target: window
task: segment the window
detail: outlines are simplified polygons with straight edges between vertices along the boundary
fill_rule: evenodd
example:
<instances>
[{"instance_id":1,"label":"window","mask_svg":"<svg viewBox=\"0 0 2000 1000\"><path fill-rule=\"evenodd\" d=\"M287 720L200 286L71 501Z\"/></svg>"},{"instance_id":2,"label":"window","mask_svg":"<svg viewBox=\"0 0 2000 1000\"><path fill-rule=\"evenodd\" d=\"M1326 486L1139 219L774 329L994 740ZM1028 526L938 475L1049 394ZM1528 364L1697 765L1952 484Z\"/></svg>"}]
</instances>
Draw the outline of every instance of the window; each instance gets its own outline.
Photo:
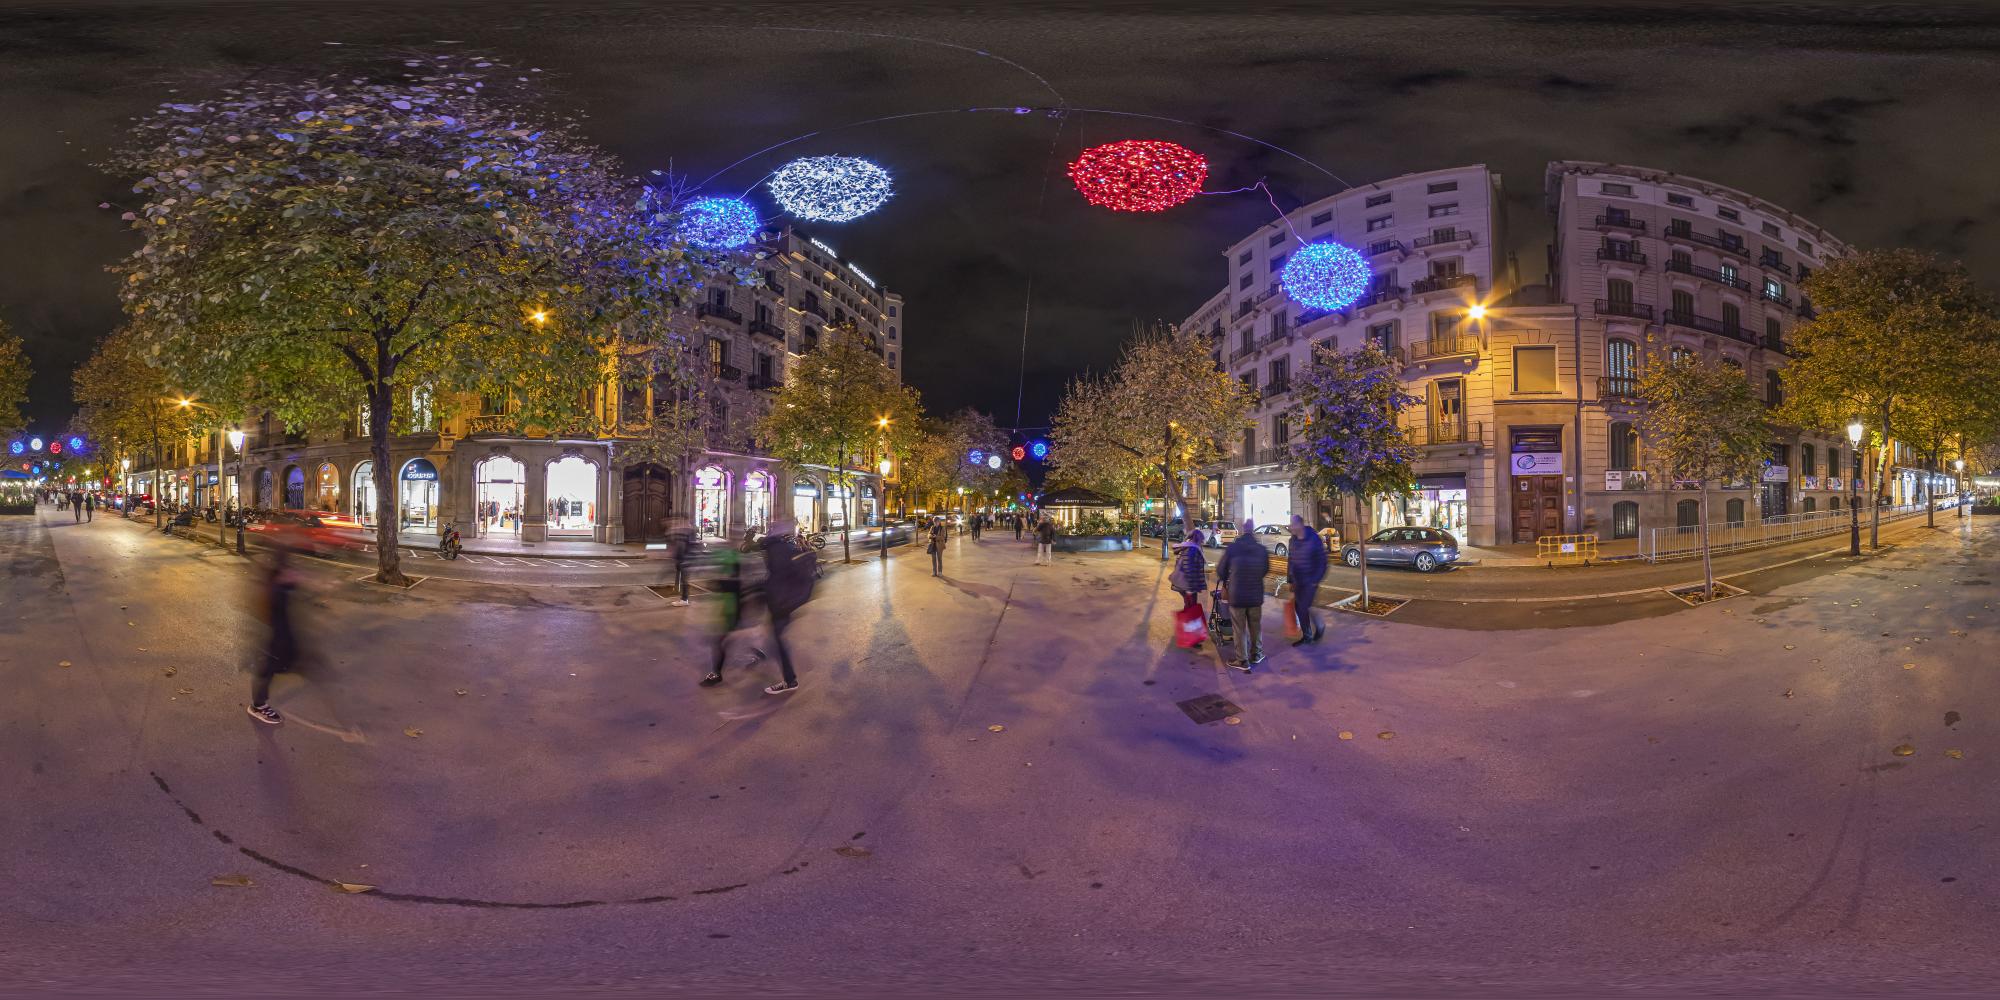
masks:
<instances>
[{"instance_id":1,"label":"window","mask_svg":"<svg viewBox=\"0 0 2000 1000\"><path fill-rule=\"evenodd\" d=\"M1398 322L1392 321L1374 324L1367 327L1366 332L1366 342L1377 346L1386 352L1393 352L1397 346Z\"/></svg>"},{"instance_id":2,"label":"window","mask_svg":"<svg viewBox=\"0 0 2000 1000\"><path fill-rule=\"evenodd\" d=\"M1240 352L1249 352L1254 348L1255 338L1255 333L1253 327L1246 326L1240 333Z\"/></svg>"},{"instance_id":3,"label":"window","mask_svg":"<svg viewBox=\"0 0 2000 1000\"><path fill-rule=\"evenodd\" d=\"M1817 476L1818 472L1816 460L1816 451L1814 446L1810 443L1801 445L1800 454L1801 476Z\"/></svg>"},{"instance_id":4,"label":"window","mask_svg":"<svg viewBox=\"0 0 2000 1000\"><path fill-rule=\"evenodd\" d=\"M887 329L888 337L889 340L893 341L897 339L897 329L894 325L890 325Z\"/></svg>"},{"instance_id":5,"label":"window","mask_svg":"<svg viewBox=\"0 0 2000 1000\"><path fill-rule=\"evenodd\" d=\"M1461 377L1436 380L1431 386L1433 442L1463 441L1465 424L1464 401L1464 381Z\"/></svg>"},{"instance_id":6,"label":"window","mask_svg":"<svg viewBox=\"0 0 2000 1000\"><path fill-rule=\"evenodd\" d=\"M1733 288L1740 287L1741 281L1736 265L1723 261L1718 269L1723 283Z\"/></svg>"},{"instance_id":7,"label":"window","mask_svg":"<svg viewBox=\"0 0 2000 1000\"><path fill-rule=\"evenodd\" d=\"M1622 207L1608 207L1605 211L1605 221L1616 224L1629 224L1631 220L1628 210Z\"/></svg>"},{"instance_id":8,"label":"window","mask_svg":"<svg viewBox=\"0 0 2000 1000\"><path fill-rule=\"evenodd\" d=\"M1271 384L1280 385L1288 384L1289 378L1289 357L1281 357L1272 360L1269 364L1269 379Z\"/></svg>"},{"instance_id":9,"label":"window","mask_svg":"<svg viewBox=\"0 0 2000 1000\"><path fill-rule=\"evenodd\" d=\"M1760 231L1768 237L1777 238L1781 237L1781 233L1778 226L1769 222L1762 222L1760 226Z\"/></svg>"},{"instance_id":10,"label":"window","mask_svg":"<svg viewBox=\"0 0 2000 1000\"><path fill-rule=\"evenodd\" d=\"M1256 395L1258 388L1256 378L1256 374L1253 370L1239 375L1240 382L1251 395Z\"/></svg>"},{"instance_id":11,"label":"window","mask_svg":"<svg viewBox=\"0 0 2000 1000\"><path fill-rule=\"evenodd\" d=\"M1455 181L1448 181L1444 182L1438 182L1429 184L1427 188L1427 194L1436 194L1452 192L1458 190L1458 183Z\"/></svg>"},{"instance_id":12,"label":"window","mask_svg":"<svg viewBox=\"0 0 2000 1000\"><path fill-rule=\"evenodd\" d=\"M1428 217L1435 218L1454 216L1458 214L1458 203L1445 203L1428 206Z\"/></svg>"},{"instance_id":13,"label":"window","mask_svg":"<svg viewBox=\"0 0 2000 1000\"><path fill-rule=\"evenodd\" d=\"M1606 286L1606 296L1608 301L1616 307L1623 307L1622 312L1629 312L1629 306L1633 303L1634 287L1631 281L1623 279L1607 279Z\"/></svg>"},{"instance_id":14,"label":"window","mask_svg":"<svg viewBox=\"0 0 2000 1000\"><path fill-rule=\"evenodd\" d=\"M1669 270L1673 270L1688 273L1692 266L1692 258L1689 251L1677 248L1671 251L1670 255Z\"/></svg>"},{"instance_id":15,"label":"window","mask_svg":"<svg viewBox=\"0 0 2000 1000\"><path fill-rule=\"evenodd\" d=\"M1613 538L1636 538L1638 534L1638 504L1633 501L1621 501L1613 505Z\"/></svg>"},{"instance_id":16,"label":"window","mask_svg":"<svg viewBox=\"0 0 2000 1000\"><path fill-rule=\"evenodd\" d=\"M1728 208L1719 206L1715 209L1718 217L1728 221L1736 222L1740 222L1740 215L1738 211Z\"/></svg>"},{"instance_id":17,"label":"window","mask_svg":"<svg viewBox=\"0 0 2000 1000\"><path fill-rule=\"evenodd\" d=\"M888 362L891 367L896 365L896 351L889 351L887 357Z\"/></svg>"},{"instance_id":18,"label":"window","mask_svg":"<svg viewBox=\"0 0 2000 1000\"><path fill-rule=\"evenodd\" d=\"M1369 196L1365 201L1365 207L1372 208L1391 203L1392 194L1388 193L1381 193L1381 194Z\"/></svg>"},{"instance_id":19,"label":"window","mask_svg":"<svg viewBox=\"0 0 2000 1000\"><path fill-rule=\"evenodd\" d=\"M1637 468L1638 435L1632 424L1624 421L1610 423L1609 434L1609 470L1633 470Z\"/></svg>"},{"instance_id":20,"label":"window","mask_svg":"<svg viewBox=\"0 0 2000 1000\"><path fill-rule=\"evenodd\" d=\"M1676 526L1680 528L1694 528L1699 522L1699 505L1696 500L1689 499L1679 501L1676 505Z\"/></svg>"},{"instance_id":21,"label":"window","mask_svg":"<svg viewBox=\"0 0 2000 1000\"><path fill-rule=\"evenodd\" d=\"M1238 286L1239 290L1246 290L1250 288L1254 279L1252 274L1246 273L1240 277Z\"/></svg>"},{"instance_id":22,"label":"window","mask_svg":"<svg viewBox=\"0 0 2000 1000\"><path fill-rule=\"evenodd\" d=\"M1808 496L1803 500L1803 512L1809 514L1815 512L1816 508L1816 498Z\"/></svg>"},{"instance_id":23,"label":"window","mask_svg":"<svg viewBox=\"0 0 2000 1000\"><path fill-rule=\"evenodd\" d=\"M1725 332L1734 336L1740 328L1740 307L1732 303L1724 303L1721 307L1721 319Z\"/></svg>"},{"instance_id":24,"label":"window","mask_svg":"<svg viewBox=\"0 0 2000 1000\"><path fill-rule=\"evenodd\" d=\"M1237 262L1239 266L1248 265L1253 258L1253 251L1249 250L1244 250L1238 257Z\"/></svg>"},{"instance_id":25,"label":"window","mask_svg":"<svg viewBox=\"0 0 2000 1000\"><path fill-rule=\"evenodd\" d=\"M1837 512L1842 509L1842 501L1840 496L1832 496L1828 502L1829 510Z\"/></svg>"},{"instance_id":26,"label":"window","mask_svg":"<svg viewBox=\"0 0 2000 1000\"><path fill-rule=\"evenodd\" d=\"M1745 505L1743 499L1735 498L1728 501L1725 508L1725 519L1730 525L1741 526L1743 522Z\"/></svg>"},{"instance_id":27,"label":"window","mask_svg":"<svg viewBox=\"0 0 2000 1000\"><path fill-rule=\"evenodd\" d=\"M1457 277L1461 272L1462 260L1458 257L1431 261L1428 269L1430 277L1437 279L1447 279ZM1434 231L1434 237L1440 234L1447 234L1455 231L1447 229Z\"/></svg>"},{"instance_id":28,"label":"window","mask_svg":"<svg viewBox=\"0 0 2000 1000\"><path fill-rule=\"evenodd\" d=\"M1249 314L1254 306L1254 302L1248 299L1244 299L1238 303L1237 315L1239 318ZM1247 288L1247 275L1246 283L1240 287Z\"/></svg>"},{"instance_id":29,"label":"window","mask_svg":"<svg viewBox=\"0 0 2000 1000\"><path fill-rule=\"evenodd\" d=\"M727 344L723 341L711 338L705 343L712 373L719 374L720 368L727 363Z\"/></svg>"},{"instance_id":30,"label":"window","mask_svg":"<svg viewBox=\"0 0 2000 1000\"><path fill-rule=\"evenodd\" d=\"M1434 245L1449 243L1461 238L1458 230L1454 227L1447 226L1433 229L1430 234L1430 242Z\"/></svg>"},{"instance_id":31,"label":"window","mask_svg":"<svg viewBox=\"0 0 2000 1000\"><path fill-rule=\"evenodd\" d=\"M1289 443L1289 431L1288 422L1285 414L1280 413L1272 417L1271 424L1270 439L1273 446L1282 446Z\"/></svg>"},{"instance_id":32,"label":"window","mask_svg":"<svg viewBox=\"0 0 2000 1000\"><path fill-rule=\"evenodd\" d=\"M1448 348L1456 345L1459 335L1459 328L1463 318L1462 314L1455 312L1438 312L1432 314L1432 337L1435 342L1433 346L1437 348Z\"/></svg>"},{"instance_id":33,"label":"window","mask_svg":"<svg viewBox=\"0 0 2000 1000\"><path fill-rule=\"evenodd\" d=\"M1280 271L1284 264L1286 259L1283 254L1272 256L1269 261L1268 271L1275 272Z\"/></svg>"},{"instance_id":34,"label":"window","mask_svg":"<svg viewBox=\"0 0 2000 1000\"><path fill-rule=\"evenodd\" d=\"M1286 234L1282 232L1278 232L1272 234L1268 239L1267 246L1274 247L1281 245L1286 240Z\"/></svg>"},{"instance_id":35,"label":"window","mask_svg":"<svg viewBox=\"0 0 2000 1000\"><path fill-rule=\"evenodd\" d=\"M1634 193L1630 184L1605 182L1600 184L1600 193L1607 196L1631 197Z\"/></svg>"},{"instance_id":36,"label":"window","mask_svg":"<svg viewBox=\"0 0 2000 1000\"><path fill-rule=\"evenodd\" d=\"M1671 294L1671 312L1679 314L1683 317L1692 316L1694 312L1694 301L1693 294L1686 290L1675 289Z\"/></svg>"},{"instance_id":37,"label":"window","mask_svg":"<svg viewBox=\"0 0 2000 1000\"><path fill-rule=\"evenodd\" d=\"M1685 346L1676 344L1669 348L1669 363L1693 362L1695 358L1695 353Z\"/></svg>"},{"instance_id":38,"label":"window","mask_svg":"<svg viewBox=\"0 0 2000 1000\"><path fill-rule=\"evenodd\" d=\"M1513 388L1516 393L1550 393L1558 391L1557 379L1556 348L1552 346L1519 346L1514 349L1514 377Z\"/></svg>"},{"instance_id":39,"label":"window","mask_svg":"<svg viewBox=\"0 0 2000 1000\"><path fill-rule=\"evenodd\" d=\"M1813 244L1802 238L1796 241L1796 248L1799 252L1804 253L1809 255L1814 253Z\"/></svg>"},{"instance_id":40,"label":"window","mask_svg":"<svg viewBox=\"0 0 2000 1000\"><path fill-rule=\"evenodd\" d=\"M1242 450L1243 457L1246 462L1254 462L1256 454L1256 433L1254 428L1247 428L1243 431Z\"/></svg>"},{"instance_id":41,"label":"window","mask_svg":"<svg viewBox=\"0 0 2000 1000\"><path fill-rule=\"evenodd\" d=\"M1331 223L1332 217L1332 212L1328 211L1312 216L1309 223L1310 227L1317 227L1326 225Z\"/></svg>"},{"instance_id":42,"label":"window","mask_svg":"<svg viewBox=\"0 0 2000 1000\"><path fill-rule=\"evenodd\" d=\"M501 415L505 413L505 397L503 393L482 393L480 403L480 415Z\"/></svg>"},{"instance_id":43,"label":"window","mask_svg":"<svg viewBox=\"0 0 2000 1000\"><path fill-rule=\"evenodd\" d=\"M1784 298L1784 290L1782 284L1775 279L1765 278L1763 284L1763 294L1766 299L1778 302Z\"/></svg>"},{"instance_id":44,"label":"window","mask_svg":"<svg viewBox=\"0 0 2000 1000\"><path fill-rule=\"evenodd\" d=\"M1681 207L1693 207L1693 199L1689 195L1668 193L1667 197L1667 201L1669 205Z\"/></svg>"},{"instance_id":45,"label":"window","mask_svg":"<svg viewBox=\"0 0 2000 1000\"><path fill-rule=\"evenodd\" d=\"M1724 366L1734 369L1741 374L1744 367L1740 359L1731 356L1725 356L1720 360Z\"/></svg>"},{"instance_id":46,"label":"window","mask_svg":"<svg viewBox=\"0 0 2000 1000\"><path fill-rule=\"evenodd\" d=\"M1393 224L1393 217L1384 215L1367 220L1365 229L1369 232L1374 232L1384 230L1390 228Z\"/></svg>"},{"instance_id":47,"label":"window","mask_svg":"<svg viewBox=\"0 0 2000 1000\"><path fill-rule=\"evenodd\" d=\"M1613 390L1627 394L1635 390L1629 383L1636 378L1636 345L1634 341L1615 337L1607 342L1606 365L1607 376L1614 381Z\"/></svg>"},{"instance_id":48,"label":"window","mask_svg":"<svg viewBox=\"0 0 2000 1000\"><path fill-rule=\"evenodd\" d=\"M1780 405L1783 400L1783 396L1780 376L1777 370L1773 369L1766 372L1766 402L1773 407ZM1810 446L1806 446L1808 450L1806 454L1810 454Z\"/></svg>"},{"instance_id":49,"label":"window","mask_svg":"<svg viewBox=\"0 0 2000 1000\"><path fill-rule=\"evenodd\" d=\"M1771 348L1782 349L1782 330L1779 320L1773 317L1767 317L1765 330L1766 346Z\"/></svg>"}]
</instances>

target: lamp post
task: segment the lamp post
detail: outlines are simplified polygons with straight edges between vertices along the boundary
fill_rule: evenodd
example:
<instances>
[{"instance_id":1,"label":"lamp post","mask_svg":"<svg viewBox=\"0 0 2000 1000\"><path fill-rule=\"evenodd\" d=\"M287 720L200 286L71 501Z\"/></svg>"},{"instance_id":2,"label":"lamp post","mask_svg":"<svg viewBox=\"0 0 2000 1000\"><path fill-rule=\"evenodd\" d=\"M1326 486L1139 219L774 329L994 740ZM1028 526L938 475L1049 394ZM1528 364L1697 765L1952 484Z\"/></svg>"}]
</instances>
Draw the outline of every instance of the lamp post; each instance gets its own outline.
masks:
<instances>
[{"instance_id":1,"label":"lamp post","mask_svg":"<svg viewBox=\"0 0 2000 1000\"><path fill-rule=\"evenodd\" d=\"M893 469L893 462L886 456L879 461L878 468L883 486L878 499L878 530L880 537L880 558L885 561L888 557L888 527L886 515L887 480Z\"/></svg>"},{"instance_id":2,"label":"lamp post","mask_svg":"<svg viewBox=\"0 0 2000 1000\"><path fill-rule=\"evenodd\" d=\"M246 509L240 498L242 486L241 481L245 466L242 448L246 436L240 428L229 432L228 437L231 447L236 451L238 458L238 475L236 479L237 498L235 502L236 510L235 516L236 528L236 553L242 555L245 551L245 537L244 530Z\"/></svg>"},{"instance_id":3,"label":"lamp post","mask_svg":"<svg viewBox=\"0 0 2000 1000\"><path fill-rule=\"evenodd\" d=\"M124 494L124 498L121 504L121 512L129 520L132 514L131 485L129 473L130 457L125 457L120 459L121 474L120 479Z\"/></svg>"},{"instance_id":4,"label":"lamp post","mask_svg":"<svg viewBox=\"0 0 2000 1000\"><path fill-rule=\"evenodd\" d=\"M1859 505L1861 490L1857 480L1850 495L1851 528L1850 533L1850 557L1860 556ZM1860 453L1859 449L1864 429L1863 425L1858 419L1848 425L1846 430L1854 455L1858 457Z\"/></svg>"},{"instance_id":5,"label":"lamp post","mask_svg":"<svg viewBox=\"0 0 2000 1000\"><path fill-rule=\"evenodd\" d=\"M1963 458L1954 459L1953 465L1955 474L1954 485L1961 517L1967 516L1970 512L1966 509L1969 505L1965 501L1964 479L1963 475L1965 464Z\"/></svg>"}]
</instances>

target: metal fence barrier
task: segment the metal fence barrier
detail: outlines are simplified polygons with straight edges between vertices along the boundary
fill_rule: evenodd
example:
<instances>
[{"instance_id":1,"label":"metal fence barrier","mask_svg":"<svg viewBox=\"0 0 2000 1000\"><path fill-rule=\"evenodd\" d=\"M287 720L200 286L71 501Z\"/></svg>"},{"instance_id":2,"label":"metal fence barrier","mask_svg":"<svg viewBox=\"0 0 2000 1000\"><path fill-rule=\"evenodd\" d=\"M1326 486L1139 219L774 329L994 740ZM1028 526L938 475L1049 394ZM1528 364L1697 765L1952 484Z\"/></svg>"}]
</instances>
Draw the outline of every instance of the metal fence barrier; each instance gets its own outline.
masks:
<instances>
[{"instance_id":1,"label":"metal fence barrier","mask_svg":"<svg viewBox=\"0 0 2000 1000\"><path fill-rule=\"evenodd\" d=\"M1547 565L1553 566L1566 565L1587 565L1598 558L1598 538L1591 534L1545 535L1537 539L1537 559Z\"/></svg>"},{"instance_id":2,"label":"metal fence barrier","mask_svg":"<svg viewBox=\"0 0 2000 1000\"><path fill-rule=\"evenodd\" d=\"M1849 530L1851 514L1848 508L1790 514L1739 522L1709 523L1711 551L1726 551L1841 533ZM1699 525L1642 530L1638 552L1640 557L1650 562L1699 556L1701 539ZM1923 502L1880 507L1884 522L1924 513L1928 504ZM1860 513L1864 530L1871 519L1865 506Z\"/></svg>"}]
</instances>

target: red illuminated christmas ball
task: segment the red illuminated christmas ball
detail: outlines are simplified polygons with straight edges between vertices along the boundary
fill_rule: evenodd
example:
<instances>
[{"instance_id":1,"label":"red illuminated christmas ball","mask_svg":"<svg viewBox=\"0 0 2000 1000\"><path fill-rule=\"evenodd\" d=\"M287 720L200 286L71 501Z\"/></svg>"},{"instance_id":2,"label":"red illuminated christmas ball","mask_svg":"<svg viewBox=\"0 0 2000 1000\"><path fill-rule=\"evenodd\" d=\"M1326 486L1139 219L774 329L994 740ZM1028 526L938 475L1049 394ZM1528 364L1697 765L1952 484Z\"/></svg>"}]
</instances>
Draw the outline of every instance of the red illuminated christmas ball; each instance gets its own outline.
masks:
<instances>
[{"instance_id":1,"label":"red illuminated christmas ball","mask_svg":"<svg viewBox=\"0 0 2000 1000\"><path fill-rule=\"evenodd\" d=\"M1157 212L1185 202L1199 193L1207 175L1206 158L1184 146L1160 140L1126 140L1088 148L1069 166L1068 175L1088 203L1118 211Z\"/></svg>"}]
</instances>

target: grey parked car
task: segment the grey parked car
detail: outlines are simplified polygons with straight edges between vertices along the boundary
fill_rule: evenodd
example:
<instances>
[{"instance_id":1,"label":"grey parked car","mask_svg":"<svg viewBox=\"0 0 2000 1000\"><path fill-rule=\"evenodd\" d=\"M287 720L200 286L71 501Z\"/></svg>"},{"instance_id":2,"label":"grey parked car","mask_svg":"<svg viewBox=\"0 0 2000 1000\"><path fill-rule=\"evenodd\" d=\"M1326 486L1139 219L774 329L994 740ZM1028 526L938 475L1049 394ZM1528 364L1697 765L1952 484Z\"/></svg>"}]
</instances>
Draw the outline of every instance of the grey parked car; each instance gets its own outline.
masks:
<instances>
[{"instance_id":1,"label":"grey parked car","mask_svg":"<svg viewBox=\"0 0 2000 1000\"><path fill-rule=\"evenodd\" d=\"M1440 529L1421 527L1383 528L1368 539L1368 561L1372 564L1392 564L1407 565L1426 573L1456 563L1459 557L1458 544L1450 534ZM1342 547L1341 559L1348 567L1361 566L1361 553L1359 544L1350 543Z\"/></svg>"},{"instance_id":2,"label":"grey parked car","mask_svg":"<svg viewBox=\"0 0 2000 1000\"><path fill-rule=\"evenodd\" d=\"M1293 538L1288 526L1272 524L1258 525L1253 534L1254 538L1275 555L1282 557L1287 555Z\"/></svg>"}]
</instances>

